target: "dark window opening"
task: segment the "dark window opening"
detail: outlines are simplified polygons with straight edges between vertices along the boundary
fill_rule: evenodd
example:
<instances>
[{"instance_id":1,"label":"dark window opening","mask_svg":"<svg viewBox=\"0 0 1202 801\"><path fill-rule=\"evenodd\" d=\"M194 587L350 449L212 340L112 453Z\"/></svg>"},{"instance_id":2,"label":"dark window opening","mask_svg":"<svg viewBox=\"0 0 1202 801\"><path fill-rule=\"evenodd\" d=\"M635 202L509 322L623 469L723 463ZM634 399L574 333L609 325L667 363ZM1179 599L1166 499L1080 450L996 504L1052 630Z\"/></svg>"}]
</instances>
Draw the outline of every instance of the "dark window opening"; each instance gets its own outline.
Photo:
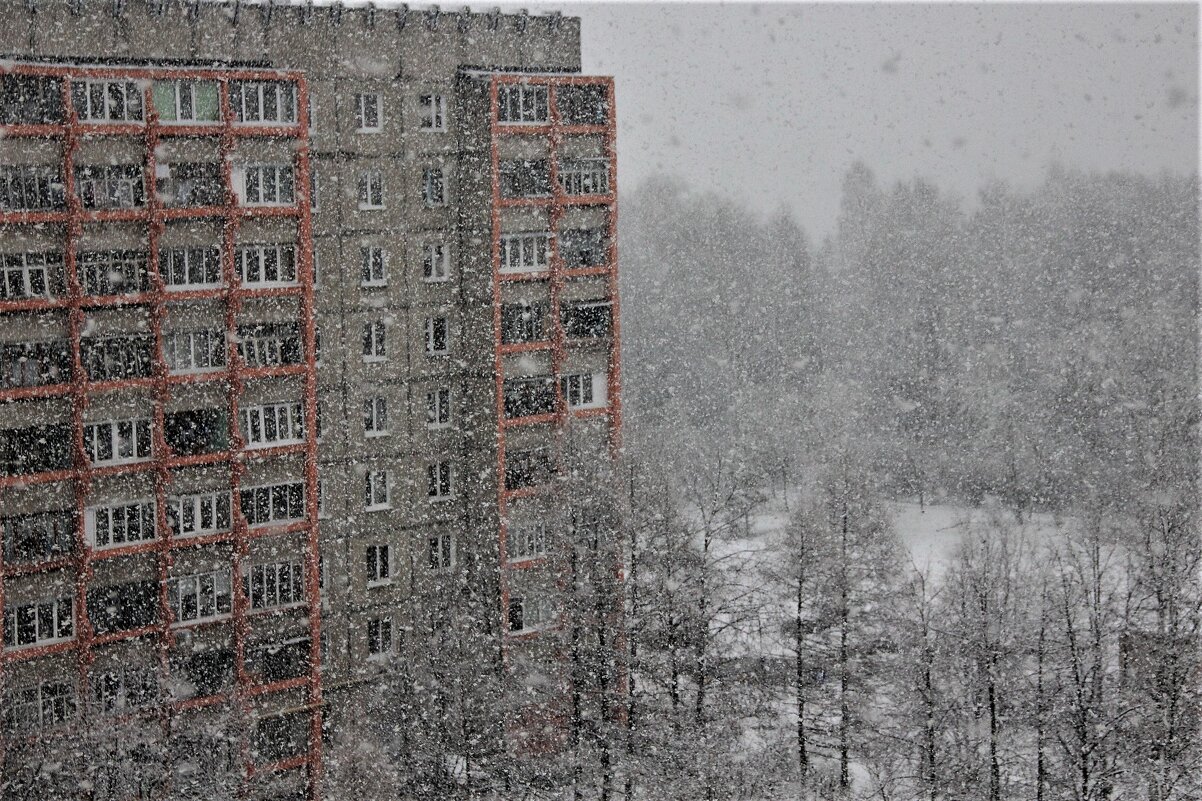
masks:
<instances>
[{"instance_id":1,"label":"dark window opening","mask_svg":"<svg viewBox=\"0 0 1202 801\"><path fill-rule=\"evenodd\" d=\"M74 549L76 538L76 514L68 509L2 518L0 524L3 528L3 558L6 563L40 561L70 554Z\"/></svg>"},{"instance_id":2,"label":"dark window opening","mask_svg":"<svg viewBox=\"0 0 1202 801\"><path fill-rule=\"evenodd\" d=\"M506 379L503 386L505 417L510 418L517 418L554 412L556 397L554 379L549 376L537 376L533 377Z\"/></svg>"},{"instance_id":3,"label":"dark window opening","mask_svg":"<svg viewBox=\"0 0 1202 801\"><path fill-rule=\"evenodd\" d=\"M96 635L136 629L151 625L158 620L158 582L148 581L121 584L98 588L89 592L87 603L89 619Z\"/></svg>"},{"instance_id":4,"label":"dark window opening","mask_svg":"<svg viewBox=\"0 0 1202 801\"><path fill-rule=\"evenodd\" d=\"M589 267L606 265L608 256L608 244L605 229L576 229L560 231L559 236L559 252L567 268Z\"/></svg>"},{"instance_id":5,"label":"dark window opening","mask_svg":"<svg viewBox=\"0 0 1202 801\"><path fill-rule=\"evenodd\" d=\"M546 483L556 472L550 456L546 449L536 450L506 454L505 483L506 489L514 490Z\"/></svg>"},{"instance_id":6,"label":"dark window opening","mask_svg":"<svg viewBox=\"0 0 1202 801\"><path fill-rule=\"evenodd\" d=\"M149 377L152 373L153 361L152 355L153 339L150 335L136 335L103 338L85 339L81 342L81 357L88 379L92 381L100 381L144 377Z\"/></svg>"},{"instance_id":7,"label":"dark window opening","mask_svg":"<svg viewBox=\"0 0 1202 801\"><path fill-rule=\"evenodd\" d=\"M516 598L509 601L508 612L508 625L510 631L521 631L524 627L524 615L523 602L521 598Z\"/></svg>"},{"instance_id":8,"label":"dark window opening","mask_svg":"<svg viewBox=\"0 0 1202 801\"><path fill-rule=\"evenodd\" d=\"M234 663L234 651L228 648L218 648L190 654L185 659L182 674L193 686L192 697L204 697L214 695L232 686Z\"/></svg>"},{"instance_id":9,"label":"dark window opening","mask_svg":"<svg viewBox=\"0 0 1202 801\"><path fill-rule=\"evenodd\" d=\"M72 465L73 453L73 437L70 425L59 424L15 429L0 430L0 469L6 475L23 475L40 472L69 469Z\"/></svg>"},{"instance_id":10,"label":"dark window opening","mask_svg":"<svg viewBox=\"0 0 1202 801\"><path fill-rule=\"evenodd\" d=\"M566 337L570 339L577 339L606 337L610 335L612 324L612 309L610 303L594 301L574 304L562 309L562 323Z\"/></svg>"},{"instance_id":11,"label":"dark window opening","mask_svg":"<svg viewBox=\"0 0 1202 801\"><path fill-rule=\"evenodd\" d=\"M15 75L0 76L0 124L10 125L31 124L57 124L63 121L62 87L59 79L54 77Z\"/></svg>"},{"instance_id":12,"label":"dark window opening","mask_svg":"<svg viewBox=\"0 0 1202 801\"><path fill-rule=\"evenodd\" d=\"M297 712L260 719L255 727L252 739L252 756L255 762L269 762L281 760L297 754L306 747L309 721L308 713Z\"/></svg>"},{"instance_id":13,"label":"dark window opening","mask_svg":"<svg viewBox=\"0 0 1202 801\"><path fill-rule=\"evenodd\" d=\"M79 254L79 266L84 293L94 296L105 296L138 293L148 291L150 287L147 253L135 250L86 251Z\"/></svg>"},{"instance_id":14,"label":"dark window opening","mask_svg":"<svg viewBox=\"0 0 1202 801\"><path fill-rule=\"evenodd\" d=\"M225 187L222 166L216 163L182 163L168 166L168 176L156 178L156 189L163 204L167 206L180 207L207 207L225 204Z\"/></svg>"},{"instance_id":15,"label":"dark window opening","mask_svg":"<svg viewBox=\"0 0 1202 801\"><path fill-rule=\"evenodd\" d=\"M609 111L608 91L606 85L585 85L583 86L562 86L556 88L556 102L562 122L569 125L603 125L607 122Z\"/></svg>"},{"instance_id":16,"label":"dark window opening","mask_svg":"<svg viewBox=\"0 0 1202 801\"><path fill-rule=\"evenodd\" d=\"M255 676L260 683L270 683L299 677L308 674L310 667L310 640L306 638L297 641L255 648L251 650L247 662L247 672Z\"/></svg>"},{"instance_id":17,"label":"dark window opening","mask_svg":"<svg viewBox=\"0 0 1202 801\"><path fill-rule=\"evenodd\" d=\"M500 189L502 197L511 198L536 197L550 195L551 189L549 162L544 159L539 160L514 160L501 162L499 167L500 179Z\"/></svg>"},{"instance_id":18,"label":"dark window opening","mask_svg":"<svg viewBox=\"0 0 1202 801\"><path fill-rule=\"evenodd\" d=\"M547 303L518 303L502 305L501 335L503 344L513 344L545 340L544 321L548 308Z\"/></svg>"},{"instance_id":19,"label":"dark window opening","mask_svg":"<svg viewBox=\"0 0 1202 801\"><path fill-rule=\"evenodd\" d=\"M197 409L167 414L165 422L165 437L170 448L177 456L184 456L222 452L229 448L228 426L228 417L225 411L212 409Z\"/></svg>"},{"instance_id":20,"label":"dark window opening","mask_svg":"<svg viewBox=\"0 0 1202 801\"><path fill-rule=\"evenodd\" d=\"M7 343L0 346L0 387L9 388L51 385L70 381L72 359L69 342L64 341L44 342Z\"/></svg>"}]
</instances>

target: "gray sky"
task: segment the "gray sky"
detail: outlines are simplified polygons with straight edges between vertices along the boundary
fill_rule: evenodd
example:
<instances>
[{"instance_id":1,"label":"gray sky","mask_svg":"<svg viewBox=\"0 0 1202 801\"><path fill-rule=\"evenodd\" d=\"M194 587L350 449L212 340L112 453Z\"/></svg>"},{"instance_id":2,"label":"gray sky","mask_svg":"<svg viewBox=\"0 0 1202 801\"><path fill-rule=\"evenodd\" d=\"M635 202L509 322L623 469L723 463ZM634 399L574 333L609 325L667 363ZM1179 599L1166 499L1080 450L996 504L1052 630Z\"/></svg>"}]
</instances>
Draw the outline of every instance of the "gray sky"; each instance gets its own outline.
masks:
<instances>
[{"instance_id":1,"label":"gray sky","mask_svg":"<svg viewBox=\"0 0 1202 801\"><path fill-rule=\"evenodd\" d=\"M658 171L680 175L696 188L717 190L765 212L786 204L816 239L829 232L837 214L842 174L855 159L863 160L888 183L920 174L971 199L984 181L998 177L1024 187L1037 183L1053 160L1087 169L1196 172L1198 165L1198 6L1136 4L1016 5L590 4L530 5L537 13L553 7L582 18L584 71L617 76L620 182L627 190Z\"/></svg>"}]
</instances>

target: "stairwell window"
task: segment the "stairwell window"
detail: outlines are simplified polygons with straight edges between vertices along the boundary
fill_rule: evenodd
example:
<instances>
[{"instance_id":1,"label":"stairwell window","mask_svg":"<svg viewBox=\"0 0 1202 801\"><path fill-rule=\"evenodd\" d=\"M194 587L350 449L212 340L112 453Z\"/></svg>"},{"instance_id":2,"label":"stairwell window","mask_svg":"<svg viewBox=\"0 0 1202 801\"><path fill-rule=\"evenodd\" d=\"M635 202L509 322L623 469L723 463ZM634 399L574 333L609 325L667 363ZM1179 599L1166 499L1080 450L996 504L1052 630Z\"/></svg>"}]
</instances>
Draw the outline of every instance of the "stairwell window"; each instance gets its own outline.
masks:
<instances>
[{"instance_id":1,"label":"stairwell window","mask_svg":"<svg viewBox=\"0 0 1202 801\"><path fill-rule=\"evenodd\" d=\"M428 537L428 563L431 570L438 571L447 571L453 569L456 563L456 551L454 538L450 533Z\"/></svg>"},{"instance_id":2,"label":"stairwell window","mask_svg":"<svg viewBox=\"0 0 1202 801\"><path fill-rule=\"evenodd\" d=\"M239 246L235 253L235 270L239 280L245 287L293 286L297 284L297 267L295 245L288 243L261 243Z\"/></svg>"},{"instance_id":3,"label":"stairwell window","mask_svg":"<svg viewBox=\"0 0 1202 801\"><path fill-rule=\"evenodd\" d=\"M232 613L232 597L230 575L227 570L218 570L169 579L168 584L169 604L173 614L173 624L178 625L217 619Z\"/></svg>"},{"instance_id":4,"label":"stairwell window","mask_svg":"<svg viewBox=\"0 0 1202 801\"><path fill-rule=\"evenodd\" d=\"M382 287L387 285L387 256L383 248L375 246L364 246L360 248L361 262L361 287Z\"/></svg>"},{"instance_id":5,"label":"stairwell window","mask_svg":"<svg viewBox=\"0 0 1202 801\"><path fill-rule=\"evenodd\" d=\"M392 620L388 617L370 619L367 624L367 634L369 658L381 658L391 654L393 649Z\"/></svg>"},{"instance_id":6,"label":"stairwell window","mask_svg":"<svg viewBox=\"0 0 1202 801\"><path fill-rule=\"evenodd\" d=\"M294 83L279 81L232 81L229 88L231 106L236 122L247 124L294 124L297 120L297 93Z\"/></svg>"},{"instance_id":7,"label":"stairwell window","mask_svg":"<svg viewBox=\"0 0 1202 801\"><path fill-rule=\"evenodd\" d=\"M88 508L85 514L85 531L88 541L94 548L103 549L153 540L155 536L155 505L152 499Z\"/></svg>"},{"instance_id":8,"label":"stairwell window","mask_svg":"<svg viewBox=\"0 0 1202 801\"><path fill-rule=\"evenodd\" d=\"M427 243L424 247L423 272L423 280L427 282L441 282L449 280L450 262L450 247L442 241L435 243Z\"/></svg>"},{"instance_id":9,"label":"stairwell window","mask_svg":"<svg viewBox=\"0 0 1202 801\"><path fill-rule=\"evenodd\" d=\"M69 597L40 600L32 603L6 605L4 615L4 643L6 650L68 640L73 637L73 600Z\"/></svg>"},{"instance_id":10,"label":"stairwell window","mask_svg":"<svg viewBox=\"0 0 1202 801\"><path fill-rule=\"evenodd\" d=\"M130 81L97 79L91 80L72 81L71 91L72 101L78 119L82 122L133 122L142 121L144 117L142 92L137 83Z\"/></svg>"},{"instance_id":11,"label":"stairwell window","mask_svg":"<svg viewBox=\"0 0 1202 801\"><path fill-rule=\"evenodd\" d=\"M448 462L439 462L428 465L428 496L431 501L446 500L454 497L454 486L452 465Z\"/></svg>"},{"instance_id":12,"label":"stairwell window","mask_svg":"<svg viewBox=\"0 0 1202 801\"><path fill-rule=\"evenodd\" d=\"M444 171L440 168L427 168L423 171L422 190L424 204L429 208L441 207L446 205L446 189Z\"/></svg>"},{"instance_id":13,"label":"stairwell window","mask_svg":"<svg viewBox=\"0 0 1202 801\"><path fill-rule=\"evenodd\" d=\"M370 169L360 175L358 186L358 207L362 210L384 209L383 181L383 172L378 169Z\"/></svg>"},{"instance_id":14,"label":"stairwell window","mask_svg":"<svg viewBox=\"0 0 1202 801\"><path fill-rule=\"evenodd\" d=\"M174 536L195 536L213 534L229 531L231 527L231 496L229 491L217 491L179 496L168 499L167 513L168 523Z\"/></svg>"},{"instance_id":15,"label":"stairwell window","mask_svg":"<svg viewBox=\"0 0 1202 801\"><path fill-rule=\"evenodd\" d=\"M426 424L428 429L437 429L449 427L451 420L451 390L447 388L439 388L427 392L427 409Z\"/></svg>"},{"instance_id":16,"label":"stairwell window","mask_svg":"<svg viewBox=\"0 0 1202 801\"><path fill-rule=\"evenodd\" d=\"M235 185L241 189L239 199L244 206L289 206L295 202L295 180L293 166L289 164L256 164L243 166L236 169Z\"/></svg>"},{"instance_id":17,"label":"stairwell window","mask_svg":"<svg viewBox=\"0 0 1202 801\"><path fill-rule=\"evenodd\" d=\"M242 411L243 437L249 449L301 443L304 439L304 429L302 404L298 402L284 402L250 406Z\"/></svg>"},{"instance_id":18,"label":"stairwell window","mask_svg":"<svg viewBox=\"0 0 1202 801\"><path fill-rule=\"evenodd\" d=\"M372 397L364 400L363 409L365 434L369 437L379 437L388 435L388 416L387 399L383 397Z\"/></svg>"},{"instance_id":19,"label":"stairwell window","mask_svg":"<svg viewBox=\"0 0 1202 801\"><path fill-rule=\"evenodd\" d=\"M446 107L445 96L438 94L424 94L419 96L420 118L420 129L438 132L446 132Z\"/></svg>"},{"instance_id":20,"label":"stairwell window","mask_svg":"<svg viewBox=\"0 0 1202 801\"><path fill-rule=\"evenodd\" d=\"M448 320L444 317L426 318L425 328L426 356L436 356L447 355L449 351Z\"/></svg>"},{"instance_id":21,"label":"stairwell window","mask_svg":"<svg viewBox=\"0 0 1202 801\"><path fill-rule=\"evenodd\" d=\"M151 458L151 421L147 418L99 422L85 425L83 432L84 448L92 465L113 465L144 461Z\"/></svg>"},{"instance_id":22,"label":"stairwell window","mask_svg":"<svg viewBox=\"0 0 1202 801\"><path fill-rule=\"evenodd\" d=\"M389 497L389 476L387 471L383 470L373 471L369 470L365 475L364 490L365 510L370 511L383 510L391 508Z\"/></svg>"},{"instance_id":23,"label":"stairwell window","mask_svg":"<svg viewBox=\"0 0 1202 801\"><path fill-rule=\"evenodd\" d=\"M362 346L363 358L365 362L381 362L386 360L386 324L382 321L372 321L364 325Z\"/></svg>"},{"instance_id":24,"label":"stairwell window","mask_svg":"<svg viewBox=\"0 0 1202 801\"><path fill-rule=\"evenodd\" d=\"M356 130L361 133L379 133L382 128L382 102L379 94L359 94L355 95L356 103Z\"/></svg>"},{"instance_id":25,"label":"stairwell window","mask_svg":"<svg viewBox=\"0 0 1202 801\"><path fill-rule=\"evenodd\" d=\"M390 553L390 546L386 544L368 545L365 550L367 571L367 581L369 587L390 583L392 579Z\"/></svg>"},{"instance_id":26,"label":"stairwell window","mask_svg":"<svg viewBox=\"0 0 1202 801\"><path fill-rule=\"evenodd\" d=\"M544 124L549 121L548 86L521 84L505 84L498 87L498 102L497 113L499 122L513 124Z\"/></svg>"}]
</instances>

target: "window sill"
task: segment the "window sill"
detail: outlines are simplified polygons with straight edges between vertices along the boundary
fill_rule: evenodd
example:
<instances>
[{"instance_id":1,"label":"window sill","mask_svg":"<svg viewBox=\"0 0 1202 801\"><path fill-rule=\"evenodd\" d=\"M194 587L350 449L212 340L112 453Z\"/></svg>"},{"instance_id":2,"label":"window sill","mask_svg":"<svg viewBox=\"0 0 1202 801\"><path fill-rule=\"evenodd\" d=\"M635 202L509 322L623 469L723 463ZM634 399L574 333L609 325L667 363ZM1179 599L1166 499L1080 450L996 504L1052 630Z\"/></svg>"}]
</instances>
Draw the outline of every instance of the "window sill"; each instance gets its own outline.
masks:
<instances>
[{"instance_id":1,"label":"window sill","mask_svg":"<svg viewBox=\"0 0 1202 801\"><path fill-rule=\"evenodd\" d=\"M374 127L366 127L356 128L355 132L358 134L379 134L383 132L382 126L378 126Z\"/></svg>"},{"instance_id":2,"label":"window sill","mask_svg":"<svg viewBox=\"0 0 1202 801\"><path fill-rule=\"evenodd\" d=\"M364 512L373 512L388 511L394 508L389 504L380 505L366 506L364 508Z\"/></svg>"},{"instance_id":3,"label":"window sill","mask_svg":"<svg viewBox=\"0 0 1202 801\"><path fill-rule=\"evenodd\" d=\"M385 579L369 580L366 584L366 588L371 589L388 586L389 586L393 583L391 578L385 578Z\"/></svg>"},{"instance_id":4,"label":"window sill","mask_svg":"<svg viewBox=\"0 0 1202 801\"><path fill-rule=\"evenodd\" d=\"M444 358L450 356L449 351L426 351L425 353L426 357L431 358Z\"/></svg>"},{"instance_id":5,"label":"window sill","mask_svg":"<svg viewBox=\"0 0 1202 801\"><path fill-rule=\"evenodd\" d=\"M390 436L391 432L387 431L369 431L365 433L365 438L370 439L376 439L385 437Z\"/></svg>"},{"instance_id":6,"label":"window sill","mask_svg":"<svg viewBox=\"0 0 1202 801\"><path fill-rule=\"evenodd\" d=\"M457 496L453 494L452 495L440 496L428 496L428 502L432 504L448 502L454 501Z\"/></svg>"},{"instance_id":7,"label":"window sill","mask_svg":"<svg viewBox=\"0 0 1202 801\"><path fill-rule=\"evenodd\" d=\"M362 360L364 363L373 364L383 363L387 361L387 357L369 356L365 356Z\"/></svg>"},{"instance_id":8,"label":"window sill","mask_svg":"<svg viewBox=\"0 0 1202 801\"><path fill-rule=\"evenodd\" d=\"M387 280L382 281L360 282L360 288L366 289L387 288L388 284Z\"/></svg>"},{"instance_id":9,"label":"window sill","mask_svg":"<svg viewBox=\"0 0 1202 801\"><path fill-rule=\"evenodd\" d=\"M73 637L64 637L39 640L33 643L11 645L7 644L3 647L5 652L14 651L18 651L35 648L70 642L74 641Z\"/></svg>"},{"instance_id":10,"label":"window sill","mask_svg":"<svg viewBox=\"0 0 1202 801\"><path fill-rule=\"evenodd\" d=\"M387 207L383 205L376 205L358 204L357 206L358 210L362 211L383 210Z\"/></svg>"},{"instance_id":11,"label":"window sill","mask_svg":"<svg viewBox=\"0 0 1202 801\"><path fill-rule=\"evenodd\" d=\"M443 277L429 278L423 278L423 283L431 284L448 283L450 280L450 276L448 275Z\"/></svg>"}]
</instances>

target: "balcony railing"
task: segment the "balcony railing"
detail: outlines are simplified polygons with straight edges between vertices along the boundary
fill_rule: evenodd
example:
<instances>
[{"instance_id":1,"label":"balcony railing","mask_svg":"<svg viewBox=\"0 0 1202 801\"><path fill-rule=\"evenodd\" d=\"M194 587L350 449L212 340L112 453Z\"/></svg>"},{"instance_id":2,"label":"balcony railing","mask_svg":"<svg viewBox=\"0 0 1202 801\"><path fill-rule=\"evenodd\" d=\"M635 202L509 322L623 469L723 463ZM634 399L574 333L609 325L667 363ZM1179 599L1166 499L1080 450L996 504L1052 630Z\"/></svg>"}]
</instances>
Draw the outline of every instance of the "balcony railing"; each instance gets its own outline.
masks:
<instances>
[{"instance_id":1,"label":"balcony railing","mask_svg":"<svg viewBox=\"0 0 1202 801\"><path fill-rule=\"evenodd\" d=\"M586 159L563 160L560 165L558 175L560 186L565 194L574 196L595 195L604 195L609 193L609 184L608 161L603 158L588 158Z\"/></svg>"}]
</instances>

